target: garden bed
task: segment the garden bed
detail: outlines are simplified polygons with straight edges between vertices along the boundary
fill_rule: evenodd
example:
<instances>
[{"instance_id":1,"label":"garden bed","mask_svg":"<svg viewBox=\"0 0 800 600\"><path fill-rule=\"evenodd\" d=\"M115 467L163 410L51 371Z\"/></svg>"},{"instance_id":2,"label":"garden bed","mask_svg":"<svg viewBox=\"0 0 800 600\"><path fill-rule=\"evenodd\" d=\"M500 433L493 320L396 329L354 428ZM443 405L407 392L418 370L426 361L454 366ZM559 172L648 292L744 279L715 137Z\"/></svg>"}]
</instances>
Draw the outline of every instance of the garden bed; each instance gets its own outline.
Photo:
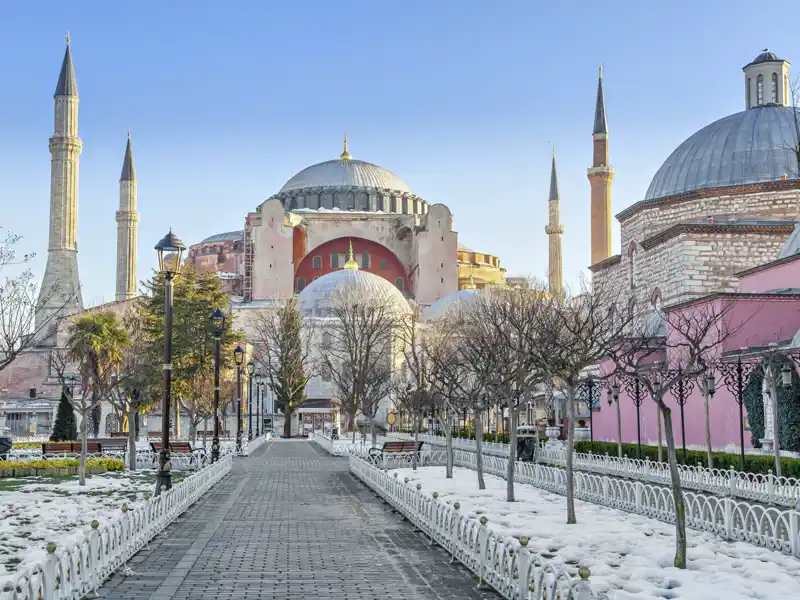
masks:
<instances>
[{"instance_id":1,"label":"garden bed","mask_svg":"<svg viewBox=\"0 0 800 600\"><path fill-rule=\"evenodd\" d=\"M420 483L424 493L438 492L440 500L449 503L458 501L464 514L475 517L487 516L489 528L502 536L529 537L528 549L538 554L549 563L563 565L577 573L579 567L590 568L592 586L599 592L607 592L610 600L653 600L657 599L694 600L724 599L729 600L794 600L800 585L800 561L786 555L747 544L727 542L710 533L688 531L687 570L673 568L675 527L642 516L634 515L576 500L577 525L566 525L566 501L564 497L521 484L515 486L517 503L505 503L506 480L486 474L486 490L478 490L476 472L466 469L454 469L454 479L446 480L444 467L426 467L415 470L398 469L398 478L409 478L409 485Z\"/></svg>"},{"instance_id":2,"label":"garden bed","mask_svg":"<svg viewBox=\"0 0 800 600\"><path fill-rule=\"evenodd\" d=\"M79 458L69 459L36 460L24 461L0 461L0 479L11 478L38 477L64 477L78 475L79 465ZM111 471L121 471L125 469L124 461L116 459L91 457L86 460L86 475L102 474Z\"/></svg>"}]
</instances>

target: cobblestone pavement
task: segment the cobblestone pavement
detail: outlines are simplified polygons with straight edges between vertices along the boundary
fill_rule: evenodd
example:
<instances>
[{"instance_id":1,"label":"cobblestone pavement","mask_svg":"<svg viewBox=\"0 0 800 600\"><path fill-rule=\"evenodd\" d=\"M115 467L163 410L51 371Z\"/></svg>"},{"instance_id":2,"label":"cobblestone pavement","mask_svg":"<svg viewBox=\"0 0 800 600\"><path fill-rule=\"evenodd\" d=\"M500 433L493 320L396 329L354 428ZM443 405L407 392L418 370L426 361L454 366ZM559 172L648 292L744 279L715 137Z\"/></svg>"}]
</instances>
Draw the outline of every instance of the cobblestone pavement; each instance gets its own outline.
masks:
<instances>
[{"instance_id":1,"label":"cobblestone pavement","mask_svg":"<svg viewBox=\"0 0 800 600\"><path fill-rule=\"evenodd\" d=\"M215 487L128 563L134 574L116 573L99 591L100 597L112 600L220 599L345 600L462 600L499 598L490 591L478 590L469 570L449 564L449 556L402 520L348 472L347 459L327 456L315 443L289 440L270 442L252 456L236 460L233 472Z\"/></svg>"}]
</instances>

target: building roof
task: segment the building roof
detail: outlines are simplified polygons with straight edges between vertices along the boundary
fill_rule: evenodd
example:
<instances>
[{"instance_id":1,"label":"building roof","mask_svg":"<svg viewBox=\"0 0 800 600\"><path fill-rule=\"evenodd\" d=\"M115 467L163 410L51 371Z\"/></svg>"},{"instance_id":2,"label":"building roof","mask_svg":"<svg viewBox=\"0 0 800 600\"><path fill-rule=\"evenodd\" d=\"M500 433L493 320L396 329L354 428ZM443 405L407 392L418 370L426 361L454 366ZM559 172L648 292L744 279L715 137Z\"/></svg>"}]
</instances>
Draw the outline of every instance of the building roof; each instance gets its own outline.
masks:
<instances>
[{"instance_id":1,"label":"building roof","mask_svg":"<svg viewBox=\"0 0 800 600\"><path fill-rule=\"evenodd\" d=\"M751 108L716 121L698 131L686 140L669 156L655 175L645 195L645 201L677 195L697 190L777 181L783 178L796 179L798 170L797 160L793 149L798 143L793 108L775 105L765 105Z\"/></svg>"},{"instance_id":2,"label":"building roof","mask_svg":"<svg viewBox=\"0 0 800 600\"><path fill-rule=\"evenodd\" d=\"M745 67L756 64L767 62L786 62L782 59L781 59L775 54L767 49L764 49L754 60Z\"/></svg>"},{"instance_id":3,"label":"building roof","mask_svg":"<svg viewBox=\"0 0 800 600\"><path fill-rule=\"evenodd\" d=\"M397 287L382 277L362 270L348 268L331 272L316 279L301 291L299 295L299 308L302 315L318 317L331 317L338 298L351 296L356 297L360 300L365 299L389 306L401 314L409 313L411 309L409 303Z\"/></svg>"},{"instance_id":4,"label":"building roof","mask_svg":"<svg viewBox=\"0 0 800 600\"><path fill-rule=\"evenodd\" d=\"M476 289L462 289L441 298L425 309L422 314L422 321L433 321L444 317L458 310L476 298L480 292Z\"/></svg>"},{"instance_id":5,"label":"building roof","mask_svg":"<svg viewBox=\"0 0 800 600\"><path fill-rule=\"evenodd\" d=\"M78 92L71 54L69 36L67 40L66 48L54 96L69 96L78 97Z\"/></svg>"},{"instance_id":6,"label":"building roof","mask_svg":"<svg viewBox=\"0 0 800 600\"><path fill-rule=\"evenodd\" d=\"M132 154L130 130L128 134L127 142L120 179L120 181L135 181L136 177Z\"/></svg>"},{"instance_id":7,"label":"building roof","mask_svg":"<svg viewBox=\"0 0 800 600\"><path fill-rule=\"evenodd\" d=\"M400 177L388 170L368 162L346 158L340 158L323 162L307 167L288 180L281 189L280 193L309 188L330 187L334 188L343 187L352 187L386 189L406 193L411 193L410 188Z\"/></svg>"},{"instance_id":8,"label":"building roof","mask_svg":"<svg viewBox=\"0 0 800 600\"><path fill-rule=\"evenodd\" d=\"M213 242L234 241L238 241L243 240L244 236L244 230L238 230L236 231L232 231L216 234L208 237L202 240L200 244Z\"/></svg>"}]
</instances>

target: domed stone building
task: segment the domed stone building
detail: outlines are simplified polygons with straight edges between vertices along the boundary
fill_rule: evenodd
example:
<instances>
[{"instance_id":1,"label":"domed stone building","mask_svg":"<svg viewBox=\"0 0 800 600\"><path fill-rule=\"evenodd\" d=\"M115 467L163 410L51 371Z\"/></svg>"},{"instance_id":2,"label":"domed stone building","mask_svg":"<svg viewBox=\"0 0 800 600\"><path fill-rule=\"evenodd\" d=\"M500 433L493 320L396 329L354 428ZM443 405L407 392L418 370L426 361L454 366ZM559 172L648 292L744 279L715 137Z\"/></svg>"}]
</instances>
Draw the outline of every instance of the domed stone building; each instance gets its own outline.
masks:
<instances>
[{"instance_id":1,"label":"domed stone building","mask_svg":"<svg viewBox=\"0 0 800 600\"><path fill-rule=\"evenodd\" d=\"M789 63L766 50L744 67L745 109L711 123L682 142L657 171L644 197L616 215L621 227L621 253L610 256L610 190L614 172L608 164L608 133L601 77L598 93L594 134L594 163L588 174L592 185L592 279L628 291L637 302L672 304L714 292L734 292L739 287L734 274L777 258L800 213L800 184L797 161L800 114L790 106Z\"/></svg>"}]
</instances>

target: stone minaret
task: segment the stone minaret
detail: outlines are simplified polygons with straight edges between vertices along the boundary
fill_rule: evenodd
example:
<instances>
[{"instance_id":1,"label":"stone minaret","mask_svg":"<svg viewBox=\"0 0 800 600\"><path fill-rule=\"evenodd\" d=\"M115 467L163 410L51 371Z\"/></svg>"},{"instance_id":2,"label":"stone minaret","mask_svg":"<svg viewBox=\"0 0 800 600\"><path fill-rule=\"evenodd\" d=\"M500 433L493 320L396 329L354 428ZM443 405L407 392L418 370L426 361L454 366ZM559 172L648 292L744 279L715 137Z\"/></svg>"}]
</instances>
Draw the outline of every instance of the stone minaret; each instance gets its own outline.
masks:
<instances>
[{"instance_id":1,"label":"stone minaret","mask_svg":"<svg viewBox=\"0 0 800 600\"><path fill-rule=\"evenodd\" d=\"M611 256L611 186L614 175L614 169L609 164L608 132L603 89L603 69L601 64L599 71L599 75L593 133L593 163L587 174L591 188L591 264L593 265Z\"/></svg>"},{"instance_id":2,"label":"stone minaret","mask_svg":"<svg viewBox=\"0 0 800 600\"><path fill-rule=\"evenodd\" d=\"M544 228L549 238L549 263L548 272L549 290L552 295L563 295L562 237L564 228L560 221L560 201L558 187L556 165L555 150L553 150L550 187L548 202L549 212L549 224Z\"/></svg>"},{"instance_id":3,"label":"stone minaret","mask_svg":"<svg viewBox=\"0 0 800 600\"><path fill-rule=\"evenodd\" d=\"M49 142L51 157L51 177L48 256L46 267L40 290L35 320L36 334L44 345L52 345L55 341L51 331L56 319L64 315L76 312L83 309L77 258L78 167L82 143L78 136L78 93L70 49L69 35L54 98L54 133Z\"/></svg>"},{"instance_id":4,"label":"stone minaret","mask_svg":"<svg viewBox=\"0 0 800 600\"><path fill-rule=\"evenodd\" d=\"M120 179L120 198L119 209L116 213L117 229L117 249L116 300L121 301L135 297L137 293L137 259L138 237L137 188L137 182L132 153L130 131L129 132Z\"/></svg>"}]
</instances>

